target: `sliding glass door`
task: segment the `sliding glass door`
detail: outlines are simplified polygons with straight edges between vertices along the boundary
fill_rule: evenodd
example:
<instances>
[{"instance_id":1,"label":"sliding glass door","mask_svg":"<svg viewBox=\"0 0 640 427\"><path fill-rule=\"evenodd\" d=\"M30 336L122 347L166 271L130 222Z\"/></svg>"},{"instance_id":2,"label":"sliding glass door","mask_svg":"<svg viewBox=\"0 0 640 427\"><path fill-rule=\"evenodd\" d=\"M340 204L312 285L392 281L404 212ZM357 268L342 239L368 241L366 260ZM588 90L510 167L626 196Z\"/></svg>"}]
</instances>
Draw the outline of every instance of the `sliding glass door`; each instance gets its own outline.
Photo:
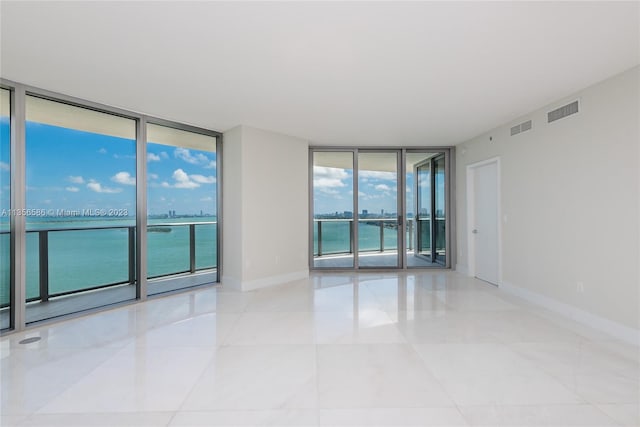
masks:
<instances>
[{"instance_id":1,"label":"sliding glass door","mask_svg":"<svg viewBox=\"0 0 640 427\"><path fill-rule=\"evenodd\" d=\"M415 243L414 250L407 251L407 263L409 267L446 266L447 230L446 205L447 197L446 192L445 155L438 153L411 153L407 158L407 164L412 157L415 161L413 168L413 178L407 177L407 182L413 182L414 188L411 198L414 205L413 226L413 239Z\"/></svg>"},{"instance_id":2,"label":"sliding glass door","mask_svg":"<svg viewBox=\"0 0 640 427\"><path fill-rule=\"evenodd\" d=\"M311 268L329 269L406 268L449 267L447 253L450 239L448 227L449 179L447 168L449 149L433 150L401 149L348 149L330 150L317 148L311 151L312 220L310 230L310 237L313 243L311 258Z\"/></svg>"}]
</instances>

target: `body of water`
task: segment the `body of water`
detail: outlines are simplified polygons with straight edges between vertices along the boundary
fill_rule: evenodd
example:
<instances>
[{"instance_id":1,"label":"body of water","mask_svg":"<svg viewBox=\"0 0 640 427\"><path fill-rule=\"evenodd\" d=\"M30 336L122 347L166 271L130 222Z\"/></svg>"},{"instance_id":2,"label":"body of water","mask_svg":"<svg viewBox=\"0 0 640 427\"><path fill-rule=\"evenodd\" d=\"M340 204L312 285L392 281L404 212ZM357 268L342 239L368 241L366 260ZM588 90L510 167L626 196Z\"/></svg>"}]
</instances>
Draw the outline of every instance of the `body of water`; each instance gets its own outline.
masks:
<instances>
[{"instance_id":1,"label":"body of water","mask_svg":"<svg viewBox=\"0 0 640 427\"><path fill-rule=\"evenodd\" d=\"M351 221L330 220L322 222L322 255L346 253L350 252L350 233ZM359 225L358 234L359 251L363 252L380 250L380 223L361 221ZM383 250L398 250L398 237L397 224L393 222L387 222L383 231ZM431 235L429 221L421 220L419 231L422 235L420 240L422 245L421 252L430 251ZM436 223L438 231L435 243L437 248L445 248L445 219L438 219ZM413 250L417 237L414 222L407 227L407 234L405 238L407 245L411 244ZM317 220L314 224L314 255L318 256L318 223Z\"/></svg>"},{"instance_id":2,"label":"body of water","mask_svg":"<svg viewBox=\"0 0 640 427\"><path fill-rule=\"evenodd\" d=\"M350 252L350 233L351 221L322 221L322 254L333 254ZM374 223L360 222L358 231L359 237L359 245L360 251L380 251L380 227L379 223ZM383 231L384 250L393 250L397 249L398 241L396 223L387 223ZM318 226L316 221L314 231L314 254L318 254Z\"/></svg>"}]
</instances>

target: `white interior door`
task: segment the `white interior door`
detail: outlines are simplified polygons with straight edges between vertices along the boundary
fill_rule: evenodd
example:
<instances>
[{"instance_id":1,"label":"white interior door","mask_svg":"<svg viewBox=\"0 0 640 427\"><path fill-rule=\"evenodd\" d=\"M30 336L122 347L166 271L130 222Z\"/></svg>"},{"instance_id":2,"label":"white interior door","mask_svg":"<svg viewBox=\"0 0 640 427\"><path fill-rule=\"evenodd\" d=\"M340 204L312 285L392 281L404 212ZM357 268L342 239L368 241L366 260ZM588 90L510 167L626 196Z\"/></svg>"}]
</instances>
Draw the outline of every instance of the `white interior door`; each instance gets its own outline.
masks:
<instances>
[{"instance_id":1,"label":"white interior door","mask_svg":"<svg viewBox=\"0 0 640 427\"><path fill-rule=\"evenodd\" d=\"M498 213L498 165L496 161L473 168L474 198L473 211L474 225L472 231L473 235L475 264L475 277L493 284L498 284L499 278Z\"/></svg>"}]
</instances>

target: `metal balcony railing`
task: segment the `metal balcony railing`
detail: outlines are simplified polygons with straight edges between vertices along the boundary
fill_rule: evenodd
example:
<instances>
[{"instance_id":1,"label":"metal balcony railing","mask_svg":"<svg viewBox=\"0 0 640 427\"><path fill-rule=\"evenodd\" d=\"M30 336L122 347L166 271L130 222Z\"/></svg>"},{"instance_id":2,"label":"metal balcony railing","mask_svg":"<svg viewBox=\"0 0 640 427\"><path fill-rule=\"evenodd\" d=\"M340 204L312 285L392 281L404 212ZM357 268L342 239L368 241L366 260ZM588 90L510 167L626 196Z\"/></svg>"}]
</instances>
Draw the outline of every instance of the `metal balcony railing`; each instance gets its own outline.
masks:
<instances>
[{"instance_id":1,"label":"metal balcony railing","mask_svg":"<svg viewBox=\"0 0 640 427\"><path fill-rule=\"evenodd\" d=\"M314 256L353 253L354 249L353 229L354 219L314 219L316 247L314 252ZM385 250L396 249L396 247L392 248L387 248L385 242L386 229L391 229L395 233L397 232L398 222L397 218L358 218L358 224L377 225L378 229L378 245L374 248L361 249L361 251L375 251L384 252ZM342 244L346 247L342 249L333 249L325 250L323 246L325 242L323 231L323 223L325 228L330 225L334 225L348 223L348 232L341 234L349 239L349 244ZM414 244L413 239L413 232L414 224L413 220L408 220L406 225L408 235L407 240L408 248L411 250Z\"/></svg>"},{"instance_id":2,"label":"metal balcony railing","mask_svg":"<svg viewBox=\"0 0 640 427\"><path fill-rule=\"evenodd\" d=\"M134 285L136 281L136 247L135 226L100 226L96 227L68 228L52 228L32 230L27 230L27 236L37 235L38 275L38 290L37 295L28 297L26 302L39 301L48 301L50 298L91 291L121 285ZM122 230L127 232L127 269L126 274L122 274L125 280L57 292L51 290L50 281L50 251L49 244L50 236L65 233L74 233L92 231L105 231L108 230ZM188 269L174 271L148 278L160 277L183 273L194 273L198 271L217 267L197 267L196 260L197 253L196 246L196 227L210 225L216 225L217 221L185 223L169 223L149 224L146 228L150 231L170 231L175 227L188 227L188 240L189 264ZM8 301L1 301L0 307L8 307ZM1 231L0 236L9 235L10 231Z\"/></svg>"},{"instance_id":3,"label":"metal balcony railing","mask_svg":"<svg viewBox=\"0 0 640 427\"><path fill-rule=\"evenodd\" d=\"M341 219L334 219L314 218L314 256L319 257L328 255L349 254L354 252L354 232L353 228L354 220L349 218ZM358 224L377 225L378 229L378 243L375 248L370 247L360 248L360 252L370 252L374 251L383 252L390 250L397 250L397 245L389 248L384 239L388 232L397 233L398 226L396 218L358 218ZM415 244L415 232L416 223L424 224L418 229L423 233L422 240L430 242L431 236L430 218L406 219L406 242L408 251L414 250ZM437 243L444 246L444 229L445 219L438 217L436 221L439 237ZM326 248L328 242L325 236L327 232L340 235L338 243L334 237L332 248ZM339 224L348 224L348 229L344 226L338 231ZM327 227L334 227L330 232Z\"/></svg>"}]
</instances>

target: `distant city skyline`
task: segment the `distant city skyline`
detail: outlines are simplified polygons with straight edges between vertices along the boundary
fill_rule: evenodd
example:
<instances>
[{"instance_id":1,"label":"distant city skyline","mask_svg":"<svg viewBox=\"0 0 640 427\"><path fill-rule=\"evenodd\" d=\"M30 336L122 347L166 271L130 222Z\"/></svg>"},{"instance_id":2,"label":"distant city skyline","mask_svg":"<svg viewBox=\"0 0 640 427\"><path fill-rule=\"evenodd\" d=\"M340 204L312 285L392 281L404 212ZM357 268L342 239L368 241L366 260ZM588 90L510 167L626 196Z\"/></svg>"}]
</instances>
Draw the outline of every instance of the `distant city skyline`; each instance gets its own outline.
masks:
<instances>
[{"instance_id":1,"label":"distant city skyline","mask_svg":"<svg viewBox=\"0 0 640 427\"><path fill-rule=\"evenodd\" d=\"M314 215L328 216L337 212L343 216L345 212L353 212L353 171L349 169L313 166L313 185ZM358 211L361 215L365 209L369 215L381 215L383 210L386 214L397 213L397 174L393 172L359 170ZM414 210L414 174L412 170L405 178L406 186L405 190L406 212L412 214ZM444 178L437 175L436 180L438 203L439 207L444 205ZM431 197L428 184L423 191L423 197ZM430 212L430 205L425 209ZM425 211L424 206L421 212Z\"/></svg>"},{"instance_id":2,"label":"distant city skyline","mask_svg":"<svg viewBox=\"0 0 640 427\"><path fill-rule=\"evenodd\" d=\"M320 166L313 166L314 199L314 214L329 214L335 212L353 211L353 171L349 169L336 168ZM359 210L365 209L372 213L381 211L390 212L397 212L397 178L395 173L390 172L359 170L358 195Z\"/></svg>"}]
</instances>

